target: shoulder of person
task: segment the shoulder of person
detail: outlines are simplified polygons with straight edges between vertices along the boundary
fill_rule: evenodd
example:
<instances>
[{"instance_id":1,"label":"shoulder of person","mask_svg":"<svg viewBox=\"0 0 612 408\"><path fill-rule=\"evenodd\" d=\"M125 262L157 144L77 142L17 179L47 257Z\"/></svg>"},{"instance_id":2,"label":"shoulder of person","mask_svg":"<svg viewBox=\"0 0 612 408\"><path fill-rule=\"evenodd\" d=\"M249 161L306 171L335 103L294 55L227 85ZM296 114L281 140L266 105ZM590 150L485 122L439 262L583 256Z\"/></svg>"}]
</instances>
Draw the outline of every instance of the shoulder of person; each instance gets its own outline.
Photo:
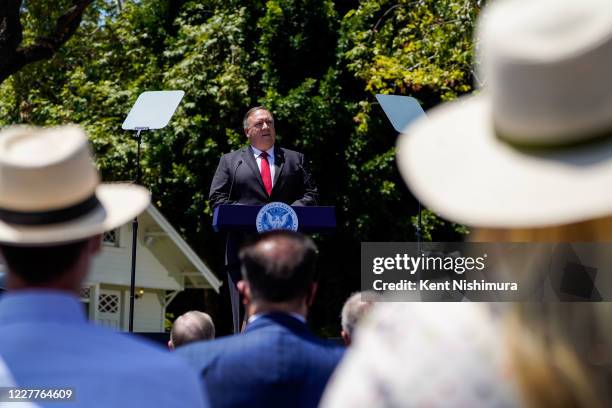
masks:
<instances>
[{"instance_id":1,"label":"shoulder of person","mask_svg":"<svg viewBox=\"0 0 612 408\"><path fill-rule=\"evenodd\" d=\"M316 336L316 342L317 346L321 348L323 351L335 356L341 357L345 351L345 346L338 341L323 338Z\"/></svg>"},{"instance_id":2,"label":"shoulder of person","mask_svg":"<svg viewBox=\"0 0 612 408\"><path fill-rule=\"evenodd\" d=\"M184 360L176 356L161 345L144 338L139 338L134 335L113 332L103 327L92 326L90 333L93 335L88 337L93 347L103 347L105 351L112 350L118 359L135 370L142 372L148 372L152 370L161 370L174 373L180 378L189 377L191 374Z\"/></svg>"},{"instance_id":3,"label":"shoulder of person","mask_svg":"<svg viewBox=\"0 0 612 408\"><path fill-rule=\"evenodd\" d=\"M275 147L275 149L277 148L287 156L296 156L301 157L305 156L301 153L297 151L285 148L278 146L280 147Z\"/></svg>"},{"instance_id":4,"label":"shoulder of person","mask_svg":"<svg viewBox=\"0 0 612 408\"><path fill-rule=\"evenodd\" d=\"M107 328L90 324L86 332L82 333L93 345L94 341L99 346L103 346L107 349L113 349L117 353L121 353L122 356L135 356L135 358L144 360L149 358L160 359L160 361L169 356L167 349L160 344L146 338L132 334L117 332L111 330Z\"/></svg>"},{"instance_id":5,"label":"shoulder of person","mask_svg":"<svg viewBox=\"0 0 612 408\"><path fill-rule=\"evenodd\" d=\"M227 160L231 161L244 152L248 149L248 146L244 146L240 148L227 153L225 153L221 156L221 160Z\"/></svg>"},{"instance_id":6,"label":"shoulder of person","mask_svg":"<svg viewBox=\"0 0 612 408\"><path fill-rule=\"evenodd\" d=\"M227 350L233 348L235 343L241 342L243 335L235 336L225 336L210 340L196 342L179 347L175 350L175 354L187 361L193 366L198 367L205 365L210 361L215 359L219 356L225 355ZM240 349L239 346L234 348Z\"/></svg>"},{"instance_id":7,"label":"shoulder of person","mask_svg":"<svg viewBox=\"0 0 612 408\"><path fill-rule=\"evenodd\" d=\"M175 406L206 407L207 403L203 398L203 393L198 370L174 353L167 350L154 348L150 353L143 354L140 359L141 363L133 366L133 378L139 378L140 384L146 387L149 400L155 400L155 403L147 406L169 406L176 404Z\"/></svg>"}]
</instances>

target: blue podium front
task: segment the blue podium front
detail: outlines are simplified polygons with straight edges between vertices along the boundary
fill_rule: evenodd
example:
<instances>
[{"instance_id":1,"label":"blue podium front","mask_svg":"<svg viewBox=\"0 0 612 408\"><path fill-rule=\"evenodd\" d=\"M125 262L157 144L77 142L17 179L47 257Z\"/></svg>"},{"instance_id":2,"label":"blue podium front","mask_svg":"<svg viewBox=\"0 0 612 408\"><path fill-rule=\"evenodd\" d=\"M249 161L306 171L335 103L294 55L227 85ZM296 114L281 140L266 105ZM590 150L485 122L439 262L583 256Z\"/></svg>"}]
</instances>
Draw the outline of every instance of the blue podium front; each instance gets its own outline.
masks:
<instances>
[{"instance_id":1,"label":"blue podium front","mask_svg":"<svg viewBox=\"0 0 612 408\"><path fill-rule=\"evenodd\" d=\"M239 333L242 322L240 297L235 285L241 278L240 269L238 263L238 255L239 249L247 235L257 233L257 217L263 205L224 204L215 207L213 217L213 229L217 232L227 232L226 251L226 268L228 275L228 285L232 309L234 334ZM291 206L297 216L298 230L304 233L329 233L334 231L336 227L335 207L329 206Z\"/></svg>"},{"instance_id":2,"label":"blue podium front","mask_svg":"<svg viewBox=\"0 0 612 408\"><path fill-rule=\"evenodd\" d=\"M213 229L217 232L230 231L253 232L257 232L256 225L256 218L263 205L252 205L224 204L216 207L214 211L213 220ZM291 208L296 212L298 219L298 230L305 233L326 233L333 232L336 227L336 222L335 207L331 206L292 206Z\"/></svg>"}]
</instances>

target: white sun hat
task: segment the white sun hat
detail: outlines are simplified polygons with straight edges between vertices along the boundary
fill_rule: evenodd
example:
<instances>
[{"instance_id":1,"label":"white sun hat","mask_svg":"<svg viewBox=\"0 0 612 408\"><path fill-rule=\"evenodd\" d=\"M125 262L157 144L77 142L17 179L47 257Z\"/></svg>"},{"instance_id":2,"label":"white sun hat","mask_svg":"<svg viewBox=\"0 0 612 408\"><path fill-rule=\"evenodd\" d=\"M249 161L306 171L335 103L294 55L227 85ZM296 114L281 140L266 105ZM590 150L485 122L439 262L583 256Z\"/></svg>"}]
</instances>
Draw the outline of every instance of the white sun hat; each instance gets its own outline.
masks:
<instances>
[{"instance_id":1,"label":"white sun hat","mask_svg":"<svg viewBox=\"0 0 612 408\"><path fill-rule=\"evenodd\" d=\"M486 79L486 86L478 95L465 97L432 109L427 116L405 129L398 141L397 159L400 172L412 191L425 205L445 218L472 226L516 228L553 226L602 217L612 213L612 0L507 0L499 0L485 10L479 21L478 32L481 73Z\"/></svg>"},{"instance_id":2,"label":"white sun hat","mask_svg":"<svg viewBox=\"0 0 612 408\"><path fill-rule=\"evenodd\" d=\"M100 234L124 224L144 210L150 202L150 194L144 187L127 184L100 184L98 173L94 165L86 134L78 126L65 126L47 129L21 126L15 126L0 132L0 243L23 246L53 245L75 241Z\"/></svg>"}]
</instances>

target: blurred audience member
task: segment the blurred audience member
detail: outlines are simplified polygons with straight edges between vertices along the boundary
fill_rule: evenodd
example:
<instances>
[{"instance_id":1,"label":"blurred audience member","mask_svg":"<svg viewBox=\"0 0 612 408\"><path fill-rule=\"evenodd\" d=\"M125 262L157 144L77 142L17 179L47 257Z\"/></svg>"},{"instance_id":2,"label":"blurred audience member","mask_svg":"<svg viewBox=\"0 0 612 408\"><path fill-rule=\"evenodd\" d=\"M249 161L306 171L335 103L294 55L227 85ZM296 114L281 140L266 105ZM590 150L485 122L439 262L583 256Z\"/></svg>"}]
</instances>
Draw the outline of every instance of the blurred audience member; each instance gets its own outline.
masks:
<instances>
[{"instance_id":1,"label":"blurred audience member","mask_svg":"<svg viewBox=\"0 0 612 408\"><path fill-rule=\"evenodd\" d=\"M360 328L359 334L332 378L321 404L322 408L339 407L517 407L522 405L508 350L504 343L504 328L485 305L477 303L408 303L390 302L377 305Z\"/></svg>"},{"instance_id":2,"label":"blurred audience member","mask_svg":"<svg viewBox=\"0 0 612 408\"><path fill-rule=\"evenodd\" d=\"M211 317L206 313L198 311L189 311L180 316L174 321L170 334L170 339L168 343L169 350L174 350L179 347L190 343L202 340L210 340L215 338L215 327Z\"/></svg>"},{"instance_id":3,"label":"blurred audience member","mask_svg":"<svg viewBox=\"0 0 612 408\"><path fill-rule=\"evenodd\" d=\"M472 240L490 242L539 242L612 241L612 189L612 87L606 86L612 66L612 3L604 0L589 0L578 3L571 0L509 1L492 2L479 21L479 58L486 87L481 93L431 110L427 118L414 123L398 141L398 165L411 190L426 206L447 219L474 227ZM609 385L611 378L610 307L606 304L545 302L513 305L510 314L491 319L487 304L383 304L373 314L343 363L325 398L323 407L422 406L517 406L544 407L597 407L609 400ZM517 277L530 271L514 268ZM602 245L600 257L611 256Z\"/></svg>"},{"instance_id":4,"label":"blurred audience member","mask_svg":"<svg viewBox=\"0 0 612 408\"><path fill-rule=\"evenodd\" d=\"M344 304L341 313L341 327L342 325L341 335L345 345L348 346L352 343L355 329L359 323L369 311L372 307L376 299L377 294L373 292L356 292L350 296Z\"/></svg>"},{"instance_id":5,"label":"blurred audience member","mask_svg":"<svg viewBox=\"0 0 612 408\"><path fill-rule=\"evenodd\" d=\"M216 407L235 407L242 406L265 407L316 407L327 382L343 353L343 348L334 343L318 338L311 333L306 324L307 311L314 299L317 288L315 266L317 248L310 238L292 231L271 231L256 236L241 249L240 256L243 278L238 284L250 317L245 330L242 334L188 345L177 350L177 354L184 356L201 372L202 383L211 399L211 404Z\"/></svg>"},{"instance_id":6,"label":"blurred audience member","mask_svg":"<svg viewBox=\"0 0 612 408\"><path fill-rule=\"evenodd\" d=\"M0 353L16 384L23 388L45 389L70 388L74 398L64 405L76 407L102 407L125 406L136 407L169 406L201 407L205 405L196 374L176 357L147 343L89 324L83 310L79 295L93 258L101 248L101 233L124 224L144 210L149 203L149 192L140 186L123 184L101 185L90 152L86 135L78 127L69 126L49 129L14 127L0 133L0 248L7 267L7 291L0 299Z\"/></svg>"}]
</instances>

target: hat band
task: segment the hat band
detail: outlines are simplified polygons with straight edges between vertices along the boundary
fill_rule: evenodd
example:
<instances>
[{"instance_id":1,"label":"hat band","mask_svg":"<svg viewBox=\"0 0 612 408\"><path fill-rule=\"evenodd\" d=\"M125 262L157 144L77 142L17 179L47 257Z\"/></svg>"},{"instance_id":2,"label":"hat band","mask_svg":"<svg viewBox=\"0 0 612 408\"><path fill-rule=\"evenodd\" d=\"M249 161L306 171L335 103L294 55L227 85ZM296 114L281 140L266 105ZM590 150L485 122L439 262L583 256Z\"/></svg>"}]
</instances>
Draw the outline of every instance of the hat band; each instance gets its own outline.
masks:
<instances>
[{"instance_id":1,"label":"hat band","mask_svg":"<svg viewBox=\"0 0 612 408\"><path fill-rule=\"evenodd\" d=\"M537 138L531 137L531 138L523 136L519 138L507 132L501 131L495 123L493 129L495 136L502 141L518 148L549 150L556 149L574 148L583 146L594 145L599 143L606 142L612 139L612 130L597 131L588 133L570 135L561 140L551 141L538 141Z\"/></svg>"},{"instance_id":2,"label":"hat band","mask_svg":"<svg viewBox=\"0 0 612 408\"><path fill-rule=\"evenodd\" d=\"M24 212L4 209L0 208L0 220L9 223L19 225L46 225L64 222L72 220L86 214L101 204L95 194L94 194L83 201L72 206L60 209L47 211L35 212Z\"/></svg>"}]
</instances>

